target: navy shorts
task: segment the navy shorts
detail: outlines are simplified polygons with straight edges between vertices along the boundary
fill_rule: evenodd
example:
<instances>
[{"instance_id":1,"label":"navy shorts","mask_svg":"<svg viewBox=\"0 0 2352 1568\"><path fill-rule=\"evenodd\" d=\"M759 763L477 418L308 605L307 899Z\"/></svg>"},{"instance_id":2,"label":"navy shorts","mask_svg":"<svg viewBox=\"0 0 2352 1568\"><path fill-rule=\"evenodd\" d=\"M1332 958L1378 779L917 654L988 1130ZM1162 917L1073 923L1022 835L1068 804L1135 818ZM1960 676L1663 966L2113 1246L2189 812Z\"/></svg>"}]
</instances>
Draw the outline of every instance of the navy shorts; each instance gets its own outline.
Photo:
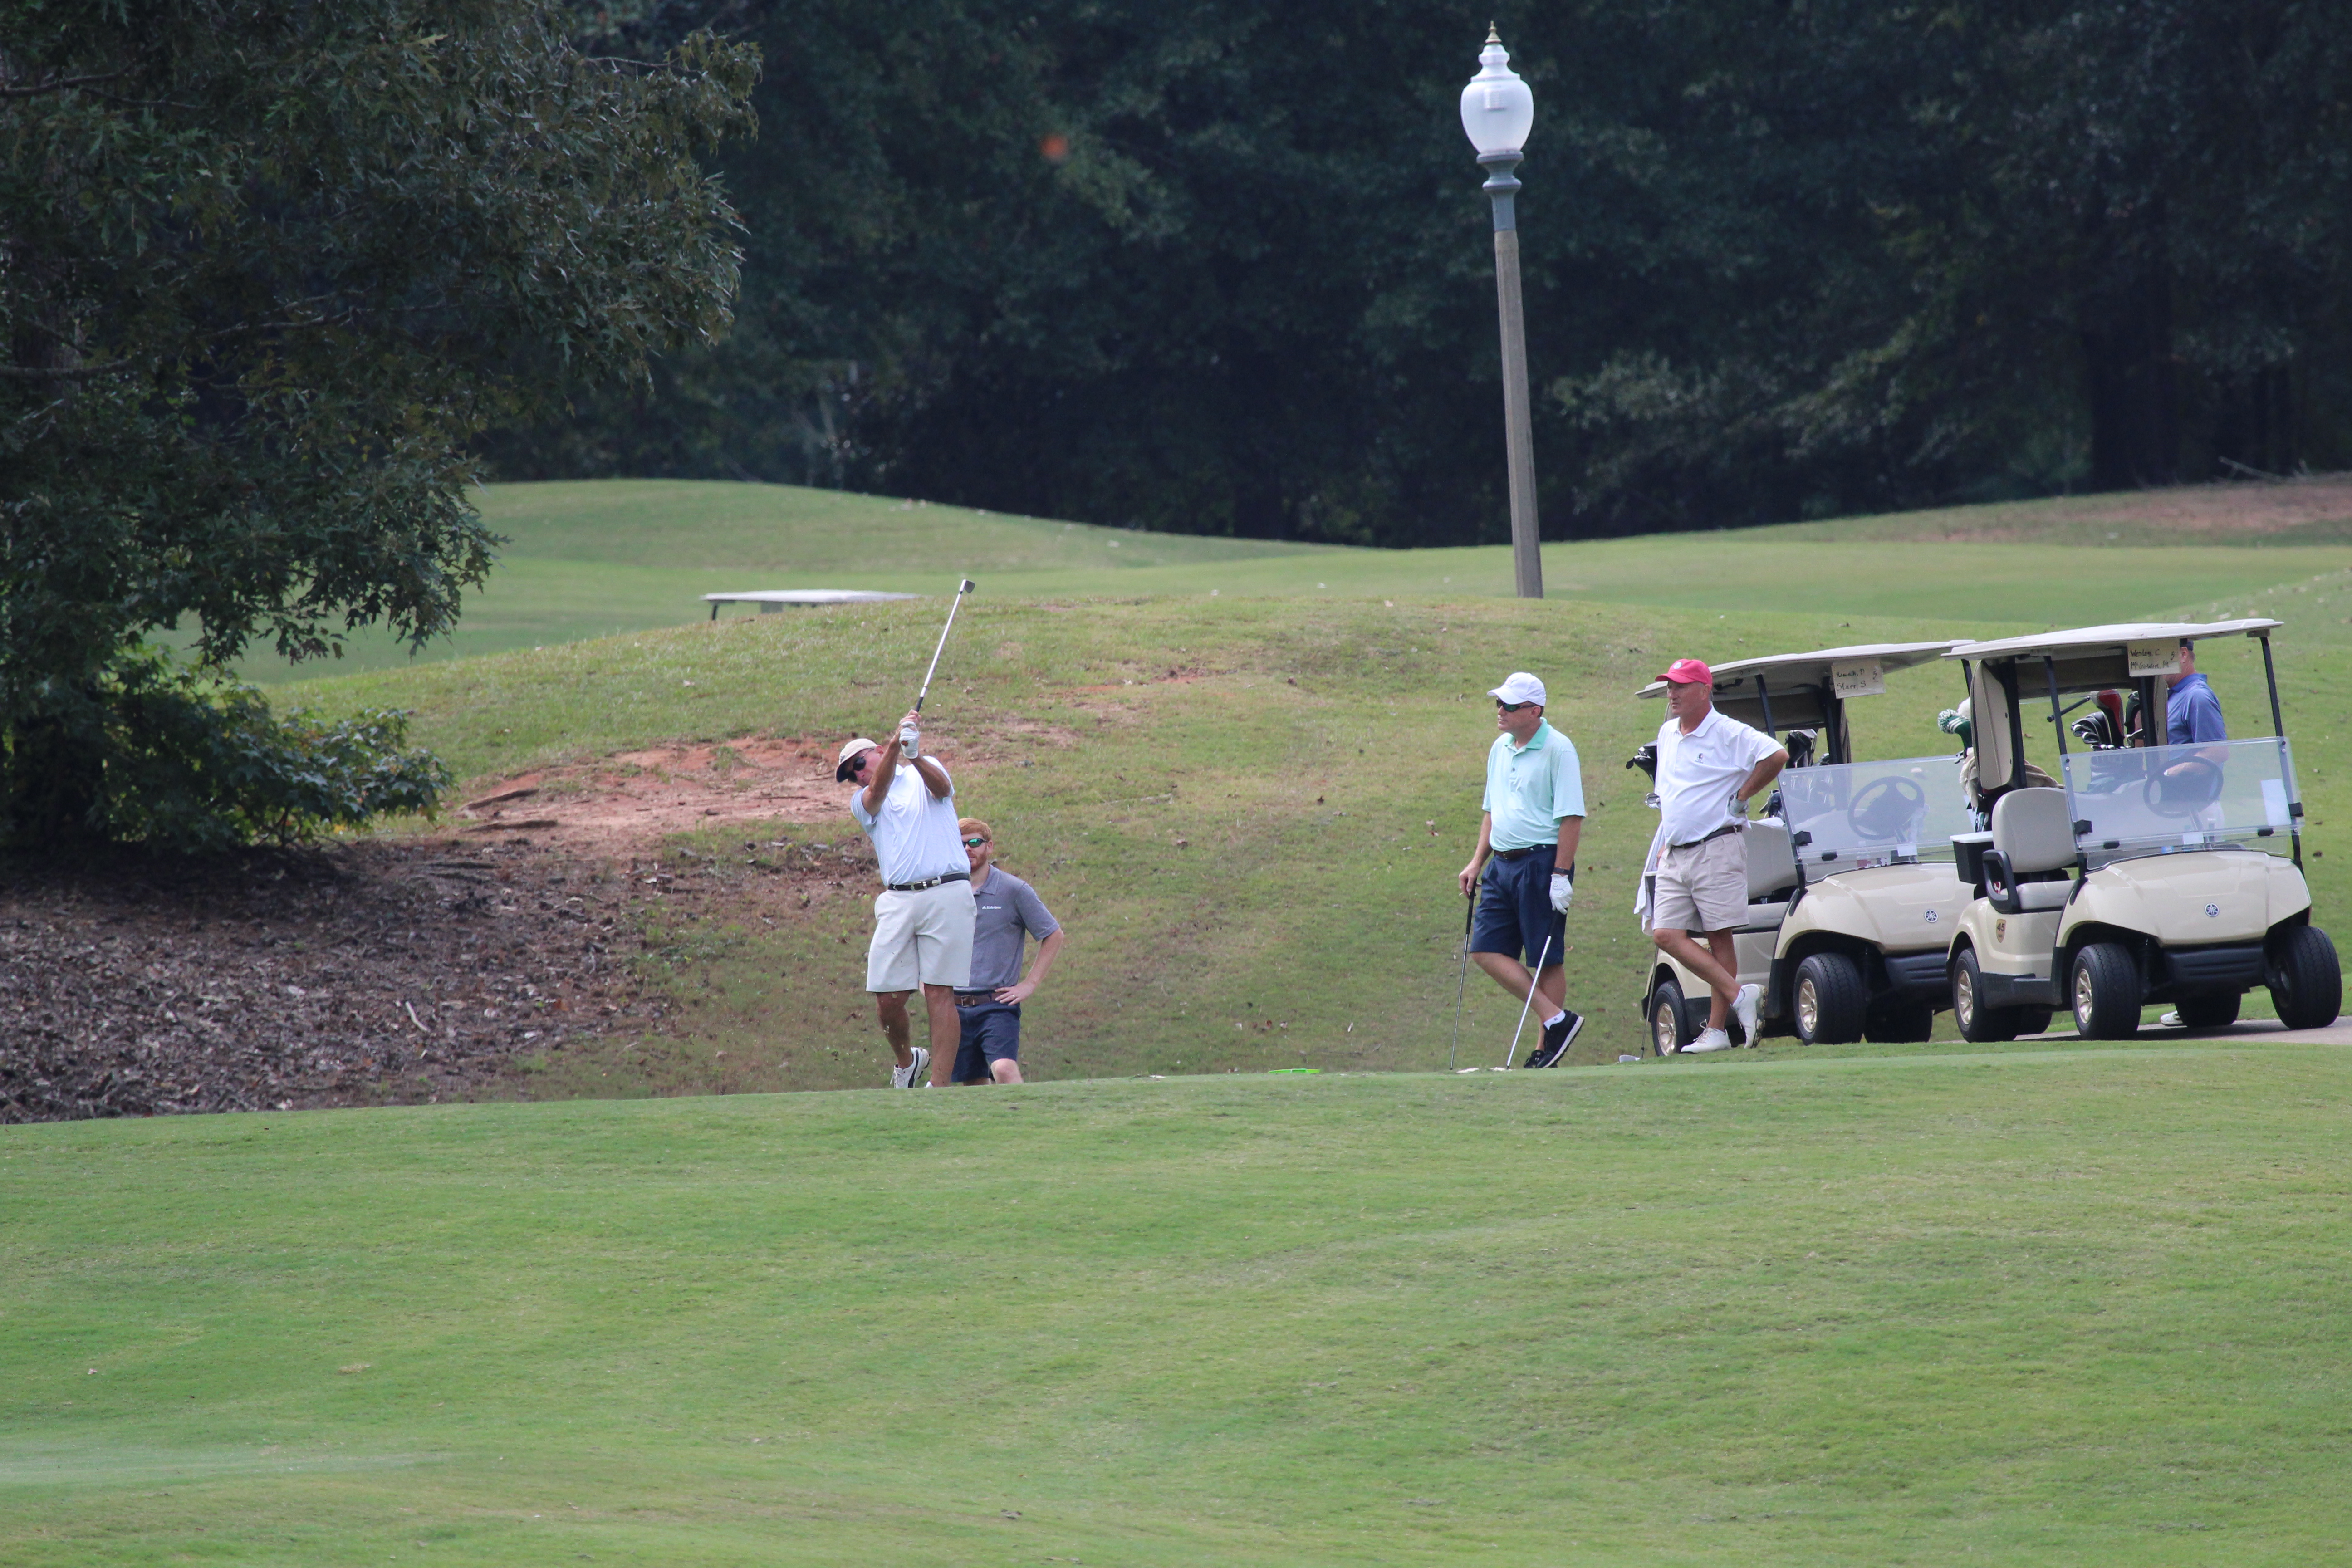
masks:
<instances>
[{"instance_id":1,"label":"navy shorts","mask_svg":"<svg viewBox=\"0 0 2352 1568\"><path fill-rule=\"evenodd\" d=\"M1565 915L1551 910L1549 892L1556 849L1548 845L1512 860L1491 857L1482 874L1470 951L1515 954L1529 967L1560 964L1565 946ZM1548 938L1549 956L1541 956Z\"/></svg>"},{"instance_id":2,"label":"navy shorts","mask_svg":"<svg viewBox=\"0 0 2352 1568\"><path fill-rule=\"evenodd\" d=\"M993 1081L990 1064L1001 1060L1018 1061L1021 1007L991 1000L967 1005L959 998L957 1009L961 1025L961 1038L952 1081L959 1083L981 1083Z\"/></svg>"}]
</instances>

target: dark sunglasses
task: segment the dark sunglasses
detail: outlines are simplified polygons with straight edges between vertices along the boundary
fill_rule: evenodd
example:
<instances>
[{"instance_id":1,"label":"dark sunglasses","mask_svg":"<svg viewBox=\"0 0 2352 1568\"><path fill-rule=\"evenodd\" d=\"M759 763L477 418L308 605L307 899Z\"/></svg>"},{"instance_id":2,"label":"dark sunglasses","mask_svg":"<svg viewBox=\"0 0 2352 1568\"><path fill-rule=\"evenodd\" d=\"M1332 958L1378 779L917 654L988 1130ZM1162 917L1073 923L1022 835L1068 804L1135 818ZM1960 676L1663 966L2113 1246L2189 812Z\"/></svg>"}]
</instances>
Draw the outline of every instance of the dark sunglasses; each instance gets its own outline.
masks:
<instances>
[{"instance_id":1,"label":"dark sunglasses","mask_svg":"<svg viewBox=\"0 0 2352 1568\"><path fill-rule=\"evenodd\" d=\"M961 841L966 847L983 847L989 844L990 840L983 837L967 837Z\"/></svg>"},{"instance_id":2,"label":"dark sunglasses","mask_svg":"<svg viewBox=\"0 0 2352 1568\"><path fill-rule=\"evenodd\" d=\"M1507 713L1513 713L1538 705L1532 702L1512 703L1505 702L1497 698L1496 704L1498 710Z\"/></svg>"}]
</instances>

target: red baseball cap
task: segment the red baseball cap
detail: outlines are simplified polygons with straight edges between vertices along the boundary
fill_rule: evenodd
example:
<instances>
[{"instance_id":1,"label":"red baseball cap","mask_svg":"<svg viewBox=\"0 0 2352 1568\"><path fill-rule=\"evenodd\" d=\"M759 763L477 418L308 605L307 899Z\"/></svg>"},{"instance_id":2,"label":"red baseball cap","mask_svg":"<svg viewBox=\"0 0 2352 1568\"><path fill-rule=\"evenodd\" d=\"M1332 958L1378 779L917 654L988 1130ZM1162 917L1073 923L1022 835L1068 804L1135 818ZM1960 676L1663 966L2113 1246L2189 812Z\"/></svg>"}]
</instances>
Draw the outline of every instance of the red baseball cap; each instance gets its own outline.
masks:
<instances>
[{"instance_id":1,"label":"red baseball cap","mask_svg":"<svg viewBox=\"0 0 2352 1568\"><path fill-rule=\"evenodd\" d=\"M1685 684L1706 684L1712 688L1713 678L1709 667L1700 659L1685 658L1674 661L1659 679L1670 683Z\"/></svg>"}]
</instances>

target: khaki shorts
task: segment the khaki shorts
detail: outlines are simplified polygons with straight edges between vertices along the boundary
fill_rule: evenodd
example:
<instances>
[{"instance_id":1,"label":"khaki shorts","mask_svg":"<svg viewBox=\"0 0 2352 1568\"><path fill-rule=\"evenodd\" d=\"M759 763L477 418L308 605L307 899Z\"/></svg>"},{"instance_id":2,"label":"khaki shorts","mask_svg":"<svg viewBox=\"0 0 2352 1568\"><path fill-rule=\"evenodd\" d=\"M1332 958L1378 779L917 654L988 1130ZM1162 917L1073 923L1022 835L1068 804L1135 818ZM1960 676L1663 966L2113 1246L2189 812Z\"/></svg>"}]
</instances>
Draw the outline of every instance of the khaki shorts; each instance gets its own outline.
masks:
<instances>
[{"instance_id":1,"label":"khaki shorts","mask_svg":"<svg viewBox=\"0 0 2352 1568\"><path fill-rule=\"evenodd\" d=\"M966 988L971 975L975 919L974 900L969 881L955 881L916 891L882 890L875 899L876 928L869 948L866 989L872 993L908 993L926 984Z\"/></svg>"},{"instance_id":2,"label":"khaki shorts","mask_svg":"<svg viewBox=\"0 0 2352 1568\"><path fill-rule=\"evenodd\" d=\"M1687 847L1670 847L1662 853L1655 879L1652 929L1693 931L1735 931L1746 925L1748 900L1745 835L1736 831Z\"/></svg>"}]
</instances>

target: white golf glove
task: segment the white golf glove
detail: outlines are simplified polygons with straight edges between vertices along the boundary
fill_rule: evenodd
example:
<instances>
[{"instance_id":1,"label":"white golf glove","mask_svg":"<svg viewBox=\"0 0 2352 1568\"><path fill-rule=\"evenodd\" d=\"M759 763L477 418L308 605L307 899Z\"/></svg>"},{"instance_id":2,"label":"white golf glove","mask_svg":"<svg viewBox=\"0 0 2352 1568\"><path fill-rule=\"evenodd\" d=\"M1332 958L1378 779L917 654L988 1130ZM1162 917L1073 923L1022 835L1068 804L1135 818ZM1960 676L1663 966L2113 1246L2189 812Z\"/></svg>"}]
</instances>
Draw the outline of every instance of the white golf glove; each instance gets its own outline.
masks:
<instances>
[{"instance_id":1,"label":"white golf glove","mask_svg":"<svg viewBox=\"0 0 2352 1568\"><path fill-rule=\"evenodd\" d=\"M920 736L918 728L910 723L901 725L898 733L902 755L910 761L920 756Z\"/></svg>"},{"instance_id":2,"label":"white golf glove","mask_svg":"<svg viewBox=\"0 0 2352 1568\"><path fill-rule=\"evenodd\" d=\"M1560 871L1555 871L1551 876L1549 885L1549 900L1551 909L1556 912L1564 912L1570 909L1572 899L1572 883L1568 874Z\"/></svg>"}]
</instances>

